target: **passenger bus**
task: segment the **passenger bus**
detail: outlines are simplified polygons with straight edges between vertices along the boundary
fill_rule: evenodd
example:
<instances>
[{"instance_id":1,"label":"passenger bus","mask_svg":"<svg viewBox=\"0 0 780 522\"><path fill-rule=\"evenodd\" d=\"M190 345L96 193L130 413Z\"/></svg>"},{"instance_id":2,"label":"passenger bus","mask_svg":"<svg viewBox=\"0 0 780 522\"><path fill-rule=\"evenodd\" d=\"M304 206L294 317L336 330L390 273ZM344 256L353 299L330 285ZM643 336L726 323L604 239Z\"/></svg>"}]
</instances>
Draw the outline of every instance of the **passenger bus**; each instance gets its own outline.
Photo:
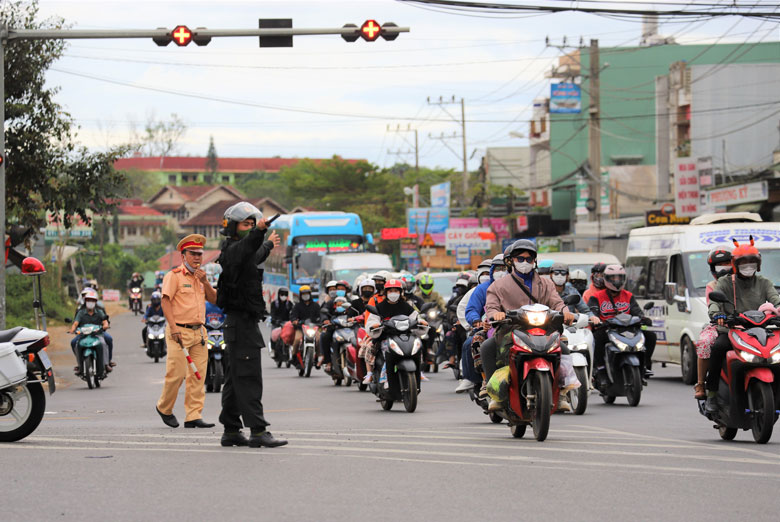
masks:
<instances>
[{"instance_id":1,"label":"passenger bus","mask_svg":"<svg viewBox=\"0 0 780 522\"><path fill-rule=\"evenodd\" d=\"M318 291L318 278L323 267L323 256L330 254L365 252L369 250L368 246L374 242L371 235L364 235L361 219L357 214L341 212L305 212L280 216L271 226L271 230L277 232L281 239L280 247L273 249L265 264L264 281L264 292L270 301L280 287L288 287L293 294L297 294L301 285L311 285L316 298Z\"/></svg>"}]
</instances>

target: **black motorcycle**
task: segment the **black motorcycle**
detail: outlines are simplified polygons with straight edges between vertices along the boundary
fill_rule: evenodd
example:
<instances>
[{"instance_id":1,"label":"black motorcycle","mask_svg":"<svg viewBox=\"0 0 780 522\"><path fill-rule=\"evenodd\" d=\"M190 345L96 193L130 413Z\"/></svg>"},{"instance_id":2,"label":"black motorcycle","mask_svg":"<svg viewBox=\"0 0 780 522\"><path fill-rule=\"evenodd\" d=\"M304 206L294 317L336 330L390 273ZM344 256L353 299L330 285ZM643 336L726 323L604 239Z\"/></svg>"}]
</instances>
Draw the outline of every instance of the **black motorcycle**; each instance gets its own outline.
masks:
<instances>
[{"instance_id":1,"label":"black motorcycle","mask_svg":"<svg viewBox=\"0 0 780 522\"><path fill-rule=\"evenodd\" d=\"M426 347L424 358L425 370L430 372L437 373L439 360L438 356L444 352L445 327L443 314L436 306L435 302L430 302L422 305L420 312L421 316L425 318L429 325L422 337L422 339Z\"/></svg>"},{"instance_id":2,"label":"black motorcycle","mask_svg":"<svg viewBox=\"0 0 780 522\"><path fill-rule=\"evenodd\" d=\"M643 378L643 371L646 361L645 338L641 327L651 320L623 313L602 322L602 327L607 329L608 342L605 347L605 366L597 369L595 373L595 384L601 395L604 402L608 404L614 403L617 396L625 396L630 406L636 406L640 403L643 386L647 384ZM652 301L644 305L644 310L649 310L655 305Z\"/></svg>"},{"instance_id":3,"label":"black motorcycle","mask_svg":"<svg viewBox=\"0 0 780 522\"><path fill-rule=\"evenodd\" d=\"M148 357L152 358L156 364L160 358L164 358L167 354L167 350L165 336L165 329L166 321L164 316L154 315L149 318L146 323L147 327L146 353Z\"/></svg>"},{"instance_id":4,"label":"black motorcycle","mask_svg":"<svg viewBox=\"0 0 780 522\"><path fill-rule=\"evenodd\" d=\"M205 379L206 392L220 392L224 379L225 374L224 361L226 347L223 335L223 330L224 322L216 318L212 318L207 322L206 327L208 338L207 342L208 350L208 364Z\"/></svg>"},{"instance_id":5,"label":"black motorcycle","mask_svg":"<svg viewBox=\"0 0 780 522\"><path fill-rule=\"evenodd\" d=\"M374 327L382 334L381 350L377 353L373 375L373 381L370 385L370 389L379 399L383 410L391 410L395 401L402 401L407 412L415 412L417 405L417 399L420 389L420 374L422 363L422 342L420 337L427 329L408 316L400 315L382 321L381 325ZM379 315L375 307L366 307L372 314ZM377 371L384 367L385 371Z\"/></svg>"}]
</instances>

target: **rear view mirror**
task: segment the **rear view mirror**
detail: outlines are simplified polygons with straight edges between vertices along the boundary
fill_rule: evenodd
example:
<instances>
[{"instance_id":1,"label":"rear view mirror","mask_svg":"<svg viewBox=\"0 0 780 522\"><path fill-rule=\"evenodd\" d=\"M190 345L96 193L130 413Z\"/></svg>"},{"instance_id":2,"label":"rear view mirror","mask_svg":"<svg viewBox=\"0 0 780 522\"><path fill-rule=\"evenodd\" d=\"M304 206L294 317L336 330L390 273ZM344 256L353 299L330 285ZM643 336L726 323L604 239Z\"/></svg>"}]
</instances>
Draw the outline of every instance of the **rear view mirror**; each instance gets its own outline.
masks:
<instances>
[{"instance_id":1,"label":"rear view mirror","mask_svg":"<svg viewBox=\"0 0 780 522\"><path fill-rule=\"evenodd\" d=\"M656 304L652 301L650 301L643 306L643 309L647 311L648 310L652 309L655 305Z\"/></svg>"},{"instance_id":2,"label":"rear view mirror","mask_svg":"<svg viewBox=\"0 0 780 522\"><path fill-rule=\"evenodd\" d=\"M432 302L428 302L423 304L420 310L421 313L423 313L427 311L436 306L436 303Z\"/></svg>"},{"instance_id":3,"label":"rear view mirror","mask_svg":"<svg viewBox=\"0 0 780 522\"><path fill-rule=\"evenodd\" d=\"M675 300L675 296L677 295L677 283L673 282L666 282L664 289L664 298L667 303L671 305Z\"/></svg>"},{"instance_id":4,"label":"rear view mirror","mask_svg":"<svg viewBox=\"0 0 780 522\"><path fill-rule=\"evenodd\" d=\"M366 308L369 312L375 315L380 315L378 309L375 307L371 305L367 305Z\"/></svg>"},{"instance_id":5,"label":"rear view mirror","mask_svg":"<svg viewBox=\"0 0 780 522\"><path fill-rule=\"evenodd\" d=\"M573 294L568 296L563 300L564 302L567 306L571 306L576 304L580 301L581 297L578 295Z\"/></svg>"},{"instance_id":6,"label":"rear view mirror","mask_svg":"<svg viewBox=\"0 0 780 522\"><path fill-rule=\"evenodd\" d=\"M719 291L715 290L717 291L712 291L709 295L709 300L715 302L720 303L724 303L728 302L728 300L726 296L723 292Z\"/></svg>"}]
</instances>

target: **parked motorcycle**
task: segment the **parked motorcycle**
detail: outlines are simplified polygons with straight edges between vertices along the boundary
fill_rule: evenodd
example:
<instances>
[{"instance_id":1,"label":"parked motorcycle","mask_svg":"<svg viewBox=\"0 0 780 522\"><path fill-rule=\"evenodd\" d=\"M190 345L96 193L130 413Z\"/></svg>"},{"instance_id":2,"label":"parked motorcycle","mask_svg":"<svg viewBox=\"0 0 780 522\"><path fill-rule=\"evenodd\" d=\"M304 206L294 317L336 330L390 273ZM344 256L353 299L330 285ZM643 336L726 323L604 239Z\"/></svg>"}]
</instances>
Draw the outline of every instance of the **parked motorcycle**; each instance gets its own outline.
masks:
<instances>
[{"instance_id":1,"label":"parked motorcycle","mask_svg":"<svg viewBox=\"0 0 780 522\"><path fill-rule=\"evenodd\" d=\"M220 392L225 376L224 360L226 347L223 335L223 330L224 322L216 318L211 318L206 325L207 334L208 364L206 374L204 381L207 392Z\"/></svg>"},{"instance_id":2,"label":"parked motorcycle","mask_svg":"<svg viewBox=\"0 0 780 522\"><path fill-rule=\"evenodd\" d=\"M642 390L646 383L643 378L643 370L645 366L645 339L642 330L643 322L647 322L650 318L642 318L628 314L622 313L601 323L600 327L606 328L608 340L605 346L605 367L595 370L595 384L606 404L613 404L617 396L626 396L629 406L637 406L641 399ZM649 302L644 305L644 310L649 310L654 306L654 302Z\"/></svg>"},{"instance_id":3,"label":"parked motorcycle","mask_svg":"<svg viewBox=\"0 0 780 522\"><path fill-rule=\"evenodd\" d=\"M431 346L424 352L424 359L425 371L429 371L434 373L438 373L438 357L444 350L444 339L445 328L443 315L434 302L424 303L419 313L428 322L429 326L421 338L426 346ZM434 339L429 342L428 339Z\"/></svg>"},{"instance_id":4,"label":"parked motorcycle","mask_svg":"<svg viewBox=\"0 0 780 522\"><path fill-rule=\"evenodd\" d=\"M99 335L103 330L100 325L86 324L78 327L76 333L81 335L77 347L81 354L81 364L79 377L87 383L89 389L98 388L101 386L101 381L108 377L104 366L109 362L103 360L103 344Z\"/></svg>"},{"instance_id":5,"label":"parked motorcycle","mask_svg":"<svg viewBox=\"0 0 780 522\"><path fill-rule=\"evenodd\" d=\"M594 345L594 339L591 330L587 328L589 321L587 315L581 314L578 318L576 324L565 329L562 335L566 342L571 353L575 373L581 385L577 388L569 391L567 397L571 405L574 414L581 415L586 412L592 374L592 365Z\"/></svg>"},{"instance_id":6,"label":"parked motorcycle","mask_svg":"<svg viewBox=\"0 0 780 522\"><path fill-rule=\"evenodd\" d=\"M492 323L496 325L508 324L512 326L512 332L505 335L503 341L509 350L510 381L509 388L509 404L497 414L507 420L513 437L520 438L524 436L527 426L531 424L536 441L544 441L548 435L551 414L556 411L559 397L558 380L556 376L560 364L561 350L561 332L563 328L563 315L542 304L537 303L532 305L526 305L516 310L506 311L506 319Z\"/></svg>"},{"instance_id":7,"label":"parked motorcycle","mask_svg":"<svg viewBox=\"0 0 780 522\"><path fill-rule=\"evenodd\" d=\"M384 366L386 370L386 381L382 383L382 371L373 371L373 382L369 385L372 392L379 398L383 410L391 410L395 401L403 401L406 411L410 413L416 411L418 395L420 391L420 374L422 363L422 343L420 336L424 334L426 327L419 325L416 320L404 315L398 315L386 320L376 327L384 336L381 347L376 356L375 366L378 370ZM379 315L375 307L366 307L372 314Z\"/></svg>"},{"instance_id":8,"label":"parked motorcycle","mask_svg":"<svg viewBox=\"0 0 780 522\"><path fill-rule=\"evenodd\" d=\"M52 365L45 348L51 342L46 331L16 327L11 329L0 331L0 442L11 442L20 440L31 434L38 426L43 418L46 404L46 398L42 383L47 383L50 395L56 391Z\"/></svg>"},{"instance_id":9,"label":"parked motorcycle","mask_svg":"<svg viewBox=\"0 0 780 522\"><path fill-rule=\"evenodd\" d=\"M717 394L718 411L714 414L706 413L704 400L699 400L699 412L714 423L724 441L734 439L739 429L751 429L755 442L765 445L771 438L774 426L780 415L778 405L780 398L780 318L760 311L747 311L726 319L733 351L728 351ZM729 302L726 295L718 291L712 291L709 297L711 301L722 303Z\"/></svg>"},{"instance_id":10,"label":"parked motorcycle","mask_svg":"<svg viewBox=\"0 0 780 522\"><path fill-rule=\"evenodd\" d=\"M148 318L146 323L147 327L147 331L146 352L147 356L153 359L156 364L159 360L167 355L167 350L165 336L165 329L166 321L164 316L155 315Z\"/></svg>"},{"instance_id":11,"label":"parked motorcycle","mask_svg":"<svg viewBox=\"0 0 780 522\"><path fill-rule=\"evenodd\" d=\"M139 287L132 287L129 294L130 302L130 307L134 314L135 315L142 313L142 289Z\"/></svg>"},{"instance_id":12,"label":"parked motorcycle","mask_svg":"<svg viewBox=\"0 0 780 522\"><path fill-rule=\"evenodd\" d=\"M317 336L320 326L308 320L301 326L303 334L302 344L297 354L299 373L299 377L310 377L317 351Z\"/></svg>"},{"instance_id":13,"label":"parked motorcycle","mask_svg":"<svg viewBox=\"0 0 780 522\"><path fill-rule=\"evenodd\" d=\"M356 334L353 328L354 322L346 314L335 317L332 321L332 324L335 328L332 339L331 346L331 369L330 374L336 386L340 386L343 382L348 387L352 385L353 378L348 369L349 363L348 348L357 346L357 341Z\"/></svg>"}]
</instances>

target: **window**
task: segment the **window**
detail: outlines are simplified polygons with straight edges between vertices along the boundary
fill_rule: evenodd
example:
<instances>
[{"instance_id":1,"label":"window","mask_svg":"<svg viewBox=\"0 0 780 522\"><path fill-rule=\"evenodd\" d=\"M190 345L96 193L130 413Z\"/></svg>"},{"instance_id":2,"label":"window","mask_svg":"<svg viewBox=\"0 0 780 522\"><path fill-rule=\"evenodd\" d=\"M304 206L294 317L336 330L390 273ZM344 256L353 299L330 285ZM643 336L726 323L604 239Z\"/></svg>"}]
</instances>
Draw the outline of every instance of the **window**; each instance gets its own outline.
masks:
<instances>
[{"instance_id":1,"label":"window","mask_svg":"<svg viewBox=\"0 0 780 522\"><path fill-rule=\"evenodd\" d=\"M626 289L634 294L635 298L646 298L647 294L647 257L635 257L626 259L625 267L627 274L627 278Z\"/></svg>"},{"instance_id":2,"label":"window","mask_svg":"<svg viewBox=\"0 0 780 522\"><path fill-rule=\"evenodd\" d=\"M687 284L681 254L676 254L671 257L670 262L670 282L673 282L677 284L677 294L683 296L685 295L685 289L687 288Z\"/></svg>"},{"instance_id":3,"label":"window","mask_svg":"<svg viewBox=\"0 0 780 522\"><path fill-rule=\"evenodd\" d=\"M222 182L225 183L229 183L230 181L230 176L228 175L223 175L222 178Z\"/></svg>"},{"instance_id":4,"label":"window","mask_svg":"<svg viewBox=\"0 0 780 522\"><path fill-rule=\"evenodd\" d=\"M213 179L213 176L211 175L204 175L204 182L207 184L211 184Z\"/></svg>"},{"instance_id":5,"label":"window","mask_svg":"<svg viewBox=\"0 0 780 522\"><path fill-rule=\"evenodd\" d=\"M176 175L169 175L168 178L168 182L171 184L175 184L176 182ZM172 194L169 194L169 197L172 197Z\"/></svg>"},{"instance_id":6,"label":"window","mask_svg":"<svg viewBox=\"0 0 780 522\"><path fill-rule=\"evenodd\" d=\"M667 263L667 259L665 258L650 260L648 271L649 275L648 282L647 297L651 299L661 299L665 296L663 294L666 281Z\"/></svg>"}]
</instances>

